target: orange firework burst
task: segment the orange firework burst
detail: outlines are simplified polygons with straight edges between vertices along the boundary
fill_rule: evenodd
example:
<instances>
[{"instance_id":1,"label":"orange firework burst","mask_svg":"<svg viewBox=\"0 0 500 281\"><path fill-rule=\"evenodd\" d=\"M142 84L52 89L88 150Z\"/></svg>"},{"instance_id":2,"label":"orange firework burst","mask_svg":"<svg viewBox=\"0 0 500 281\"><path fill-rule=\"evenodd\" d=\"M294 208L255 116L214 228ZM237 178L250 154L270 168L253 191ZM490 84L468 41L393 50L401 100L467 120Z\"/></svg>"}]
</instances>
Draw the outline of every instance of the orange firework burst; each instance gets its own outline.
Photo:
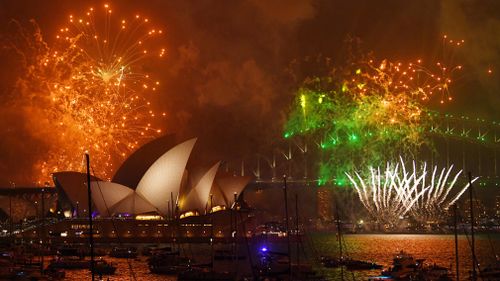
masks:
<instances>
[{"instance_id":1,"label":"orange firework burst","mask_svg":"<svg viewBox=\"0 0 500 281\"><path fill-rule=\"evenodd\" d=\"M350 95L360 105L358 109L365 109L358 115L363 116L362 112L368 113L363 118L371 119L373 124L382 125L386 124L390 125L415 124L421 122L422 107L423 103L428 102L432 99L438 99L440 103L453 100L449 90L452 83L452 77L456 77L456 72L462 69L462 65L451 65L453 52L447 51L443 54L443 60L448 63L437 62L427 67L420 59L410 63L392 62L385 60L377 62L372 59L362 59L354 64L355 68L348 71L347 76L342 85L342 92ZM456 42L449 40L443 43L443 50L451 44L455 47L461 46L464 42L463 40ZM379 103L373 102L372 95L382 98Z\"/></svg>"},{"instance_id":2,"label":"orange firework burst","mask_svg":"<svg viewBox=\"0 0 500 281\"><path fill-rule=\"evenodd\" d=\"M350 71L351 79L347 79L344 84L344 89L359 96L369 95L374 93L397 96L403 94L409 98L424 101L428 101L438 95L439 102L443 103L447 100L452 100L452 96L450 95L449 88L452 83L452 77L456 77L456 72L462 70L462 66L453 64L453 59L456 49L464 44L464 40L455 41L449 39L445 34L443 37L441 61L436 62L430 65L424 63L421 59L404 63L400 62L393 62L385 59L380 61L363 58L353 63L357 67Z\"/></svg>"},{"instance_id":3,"label":"orange firework burst","mask_svg":"<svg viewBox=\"0 0 500 281\"><path fill-rule=\"evenodd\" d=\"M80 16L70 15L68 25L60 28L53 47L48 47L38 35L33 38L39 38L36 58L26 68L28 73L19 80L18 85L29 85L28 88L38 87L35 92L18 89L25 98L32 97L28 102L30 114L40 114L45 117L42 122L35 122L35 127L44 131L43 137L48 144L48 150L44 160L37 165L40 179L45 179L50 173L60 170L80 170L82 166L82 154L89 151L93 160L93 164L100 176L107 178L113 172L115 164L120 161L145 140L150 139L162 131L154 126L156 119L151 104L147 99L148 92L158 91L159 83L143 70L145 65L152 62L151 58L165 56L165 49L161 47L159 41L163 34L162 30L152 26L148 19L136 14L131 20L115 18L110 6L106 4L103 11L97 11L92 8Z\"/></svg>"}]
</instances>

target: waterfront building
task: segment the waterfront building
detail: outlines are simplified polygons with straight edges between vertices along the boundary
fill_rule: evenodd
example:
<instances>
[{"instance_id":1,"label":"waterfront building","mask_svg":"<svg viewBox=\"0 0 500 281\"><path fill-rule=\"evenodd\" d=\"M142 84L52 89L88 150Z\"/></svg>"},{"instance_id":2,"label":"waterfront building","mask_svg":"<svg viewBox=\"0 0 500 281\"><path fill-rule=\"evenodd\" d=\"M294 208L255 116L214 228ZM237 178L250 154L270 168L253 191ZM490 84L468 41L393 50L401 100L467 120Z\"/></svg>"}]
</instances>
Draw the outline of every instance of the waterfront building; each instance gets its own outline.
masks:
<instances>
[{"instance_id":1,"label":"waterfront building","mask_svg":"<svg viewBox=\"0 0 500 281\"><path fill-rule=\"evenodd\" d=\"M161 154L154 162L144 161L151 166L144 169L144 162L131 164L126 160L112 181L104 181L96 177L91 178L92 200L99 217L108 217L123 214L130 215L153 214L168 218L173 218L207 214L213 211L229 208L238 198L251 177L239 176L234 176L219 170L220 162L215 163L207 168L193 167L187 170L187 164L197 139L190 139L169 149ZM70 207L72 215L76 209L77 217L80 212L81 206L88 206L86 180L84 173L71 172L54 173L54 182L60 194L64 213L68 213ZM132 167L138 167L144 174L137 174L133 177L122 171L134 169ZM130 161L135 162L142 157L137 156L146 153L144 149L140 149L133 154ZM148 156L159 153L152 153L148 150ZM122 175L128 175L127 179Z\"/></svg>"},{"instance_id":2,"label":"waterfront building","mask_svg":"<svg viewBox=\"0 0 500 281\"><path fill-rule=\"evenodd\" d=\"M250 178L246 176L235 176L219 169L219 161L208 167L202 167L196 163L188 164L196 139L192 139L167 147L165 142L172 142L170 137L166 140L156 140L137 150L125 161L111 181L106 181L95 176L91 177L91 190L96 239L105 241L119 237L132 240L138 237L146 239L183 238L192 238L213 236L221 238L230 237L237 224L233 212L239 208L237 203ZM16 224L12 231L15 235L24 239L34 239L40 235L40 226L44 226L46 237L59 240L81 240L88 236L88 199L87 174L75 171L65 171L52 174L55 187L45 194L38 192L27 198L9 195L0 198L0 208L8 215L16 206L16 216L12 215L12 224ZM242 210L238 210L241 221L246 221L248 212ZM33 218L30 222L18 223L19 218ZM45 216L48 212L58 219L52 220Z\"/></svg>"}]
</instances>

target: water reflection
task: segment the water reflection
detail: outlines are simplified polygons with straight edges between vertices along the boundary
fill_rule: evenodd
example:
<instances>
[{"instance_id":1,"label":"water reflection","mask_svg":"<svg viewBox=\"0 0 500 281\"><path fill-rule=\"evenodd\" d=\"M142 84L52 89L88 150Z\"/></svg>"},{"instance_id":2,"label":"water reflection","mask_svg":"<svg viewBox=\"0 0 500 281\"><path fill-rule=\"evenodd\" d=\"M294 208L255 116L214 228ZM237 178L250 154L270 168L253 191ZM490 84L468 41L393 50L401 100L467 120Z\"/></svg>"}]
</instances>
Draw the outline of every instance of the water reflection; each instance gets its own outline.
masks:
<instances>
[{"instance_id":1,"label":"water reflection","mask_svg":"<svg viewBox=\"0 0 500 281\"><path fill-rule=\"evenodd\" d=\"M411 235L405 234L393 235L381 234L379 235L344 235L345 250L352 258L366 260L372 260L387 267L391 265L393 256L398 252L403 250L411 254L416 258L426 258L425 262L430 264L435 263L450 268L455 272L455 260L454 235ZM496 234L492 235L481 234L476 236L476 254L480 264L484 266L495 261L494 249L500 249L500 235ZM469 272L472 268L470 246L469 248L470 238L464 235L460 235L458 240L459 252L460 280L467 280ZM335 235L327 234L316 234L312 236L315 245L320 245L321 254L338 255L338 242ZM378 270L371 271L357 272L354 275L360 280L366 280L366 277L378 274ZM340 270L324 269L323 272L334 280L340 280L339 276Z\"/></svg>"},{"instance_id":2,"label":"water reflection","mask_svg":"<svg viewBox=\"0 0 500 281\"><path fill-rule=\"evenodd\" d=\"M357 235L344 235L345 244L344 252L353 258L374 261L387 267L391 265L393 256L400 251L403 250L411 254L416 258L425 258L427 263L433 263L452 268L455 272L454 235L431 235L385 234L371 235L361 234ZM117 275L109 276L109 280L134 280L131 274L135 274L135 280L157 281L162 280L177 280L172 276L165 276L150 274L147 266L146 257L141 257L137 260L131 260L130 266L126 259L105 258L117 265ZM313 234L304 240L305 256L301 257L302 262L306 258L312 261L314 256L325 255L334 256L338 254L338 243L336 234ZM485 266L495 260L494 251L500 248L500 235L496 234L492 235L481 234L476 237L477 256L481 265ZM470 237L459 235L460 268L461 280L467 280L471 268ZM183 245L185 253L199 258L208 258L209 245ZM367 276L378 275L381 270L371 270L373 271L344 272L344 280L366 280ZM77 270L73 271L67 271L65 280L82 280L90 277L89 270ZM340 270L318 267L322 274L331 280L341 280ZM277 247L282 247L285 245L273 245ZM242 264L241 269L248 266ZM248 259L241 262L248 263Z\"/></svg>"}]
</instances>

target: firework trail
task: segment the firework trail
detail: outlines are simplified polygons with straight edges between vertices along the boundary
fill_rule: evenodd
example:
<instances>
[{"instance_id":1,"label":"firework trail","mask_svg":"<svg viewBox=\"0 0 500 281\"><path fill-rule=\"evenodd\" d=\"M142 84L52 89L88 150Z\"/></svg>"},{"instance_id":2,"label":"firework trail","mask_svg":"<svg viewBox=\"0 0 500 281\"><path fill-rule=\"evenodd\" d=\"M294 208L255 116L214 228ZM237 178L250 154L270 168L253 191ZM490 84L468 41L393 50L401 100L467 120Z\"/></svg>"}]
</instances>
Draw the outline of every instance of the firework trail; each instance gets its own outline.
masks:
<instances>
[{"instance_id":1,"label":"firework trail","mask_svg":"<svg viewBox=\"0 0 500 281\"><path fill-rule=\"evenodd\" d=\"M451 193L452 189L453 191L458 178L462 173L462 169L455 173L453 173L453 164L447 168L443 168L439 171L438 167L434 165L428 184L428 189L424 195L417 201L411 210L411 213L414 219L423 223L431 221L438 222L444 218L448 209L462 196L469 186L469 182L462 189L454 189L458 192ZM428 173L425 163L422 169L423 175ZM476 177L470 182L474 183L479 177Z\"/></svg>"},{"instance_id":2,"label":"firework trail","mask_svg":"<svg viewBox=\"0 0 500 281\"><path fill-rule=\"evenodd\" d=\"M154 127L158 123L157 118L167 114L156 114L146 96L158 90L159 82L152 79L149 73L144 71L146 65L153 63L154 59L165 56L165 50L160 44L163 31L151 25L150 20L137 14L130 20L116 18L109 5L105 5L98 12L92 8L82 15L69 15L67 26L61 27L55 37L55 43L50 46L44 41L41 31L34 25L36 30L32 33L23 30L20 34L21 39L11 44L22 59L25 71L16 83L16 107L23 108L30 122L30 130L36 138L43 139L48 147L46 153L36 166L38 177L44 182L52 172L63 170L80 170L82 166L82 156L84 152L89 152L93 158L93 164L104 178L111 176L114 167L138 145L160 133L161 129Z\"/></svg>"},{"instance_id":3,"label":"firework trail","mask_svg":"<svg viewBox=\"0 0 500 281\"><path fill-rule=\"evenodd\" d=\"M459 171L451 178L453 167L443 168L439 174L437 165L432 169L432 173L429 173L425 161L421 168L417 168L415 161L412 162L412 167L408 170L402 158L398 163L387 163L385 171L381 173L380 167L376 169L369 166L369 173L364 177L357 172L354 172L354 176L346 172L346 175L354 187L361 202L371 216L379 223L392 227L396 226L399 219L404 217L405 215L410 214L418 221L427 221L432 220L436 221L442 218L447 208L456 202L469 186L468 183L455 194L449 193L454 189L456 181L463 171ZM475 177L472 182L474 182L479 178Z\"/></svg>"},{"instance_id":4,"label":"firework trail","mask_svg":"<svg viewBox=\"0 0 500 281\"><path fill-rule=\"evenodd\" d=\"M358 195L360 200L369 213L377 222L394 227L399 219L408 213L417 200L429 189L425 187L419 191L418 187L422 182L423 177L416 178L415 175L411 175L405 171L404 164L391 165L388 163L384 174L381 174L380 168L375 169L370 167L370 176L365 179L357 172L355 171L356 179L348 173L345 173L353 185Z\"/></svg>"}]
</instances>

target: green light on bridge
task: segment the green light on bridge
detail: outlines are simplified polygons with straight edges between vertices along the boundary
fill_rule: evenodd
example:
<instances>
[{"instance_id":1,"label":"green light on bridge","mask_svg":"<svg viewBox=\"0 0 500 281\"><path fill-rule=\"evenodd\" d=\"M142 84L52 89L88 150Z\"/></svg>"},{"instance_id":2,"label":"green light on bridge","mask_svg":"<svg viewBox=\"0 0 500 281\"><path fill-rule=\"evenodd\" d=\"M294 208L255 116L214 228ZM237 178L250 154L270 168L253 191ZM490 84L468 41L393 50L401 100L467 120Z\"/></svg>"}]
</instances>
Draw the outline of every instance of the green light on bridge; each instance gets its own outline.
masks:
<instances>
[{"instance_id":1,"label":"green light on bridge","mask_svg":"<svg viewBox=\"0 0 500 281\"><path fill-rule=\"evenodd\" d=\"M335 182L337 186L342 187L340 186L345 186L346 182L345 179L341 178L337 178L336 180L335 178Z\"/></svg>"},{"instance_id":2,"label":"green light on bridge","mask_svg":"<svg viewBox=\"0 0 500 281\"><path fill-rule=\"evenodd\" d=\"M318 186L322 186L326 184L326 179L324 178L319 178L317 184Z\"/></svg>"}]
</instances>

